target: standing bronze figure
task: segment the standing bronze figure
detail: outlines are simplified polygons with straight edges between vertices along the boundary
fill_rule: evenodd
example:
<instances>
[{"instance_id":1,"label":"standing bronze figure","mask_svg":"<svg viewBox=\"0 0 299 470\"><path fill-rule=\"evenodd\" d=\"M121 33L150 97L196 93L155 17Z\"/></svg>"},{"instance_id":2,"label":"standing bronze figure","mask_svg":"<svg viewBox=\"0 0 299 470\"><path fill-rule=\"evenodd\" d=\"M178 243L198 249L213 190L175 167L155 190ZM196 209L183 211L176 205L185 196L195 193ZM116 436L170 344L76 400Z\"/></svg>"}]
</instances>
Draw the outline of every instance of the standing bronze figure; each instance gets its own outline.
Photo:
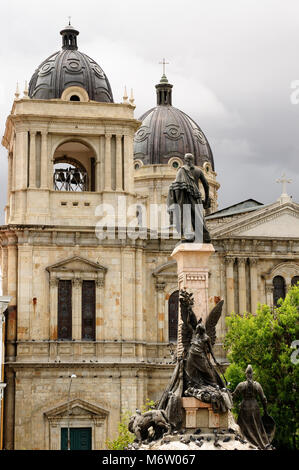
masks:
<instances>
[{"instance_id":1,"label":"standing bronze figure","mask_svg":"<svg viewBox=\"0 0 299 470\"><path fill-rule=\"evenodd\" d=\"M205 177L200 168L194 166L194 158L191 153L187 153L184 158L185 163L178 171L175 181L170 185L168 195L167 204L170 215L170 222L175 224L177 230L183 241L205 243L210 243L211 239L208 231L203 213L203 208L208 209L211 204L209 193L209 186ZM205 199L203 200L198 185L200 180L202 184L205 192Z\"/></svg>"},{"instance_id":2,"label":"standing bronze figure","mask_svg":"<svg viewBox=\"0 0 299 470\"><path fill-rule=\"evenodd\" d=\"M253 371L251 365L248 365L246 372L246 376L247 380L238 384L238 385L233 393L233 399L234 401L241 396L242 400L239 414L237 422L243 434L249 441L260 449L270 449L275 430L275 424L272 418L268 415L267 408L267 400L265 396L261 385L257 382L253 380ZM261 416L258 401L258 397L260 400L264 410L264 414L262 418Z\"/></svg>"}]
</instances>

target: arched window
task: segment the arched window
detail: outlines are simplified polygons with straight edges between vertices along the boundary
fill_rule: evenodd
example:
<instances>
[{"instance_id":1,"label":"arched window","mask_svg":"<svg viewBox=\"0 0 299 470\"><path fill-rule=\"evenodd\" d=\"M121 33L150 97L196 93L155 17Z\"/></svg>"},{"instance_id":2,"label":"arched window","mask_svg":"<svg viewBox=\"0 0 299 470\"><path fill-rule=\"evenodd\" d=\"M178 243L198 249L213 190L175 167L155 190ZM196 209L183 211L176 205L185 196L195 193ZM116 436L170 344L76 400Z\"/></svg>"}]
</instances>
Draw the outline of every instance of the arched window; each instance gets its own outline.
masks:
<instances>
[{"instance_id":1,"label":"arched window","mask_svg":"<svg viewBox=\"0 0 299 470\"><path fill-rule=\"evenodd\" d=\"M297 283L299 282L299 276L294 276L291 281L291 285L293 286L298 284Z\"/></svg>"},{"instance_id":2,"label":"arched window","mask_svg":"<svg viewBox=\"0 0 299 470\"><path fill-rule=\"evenodd\" d=\"M80 101L80 97L77 95L73 95L70 97L70 101Z\"/></svg>"},{"instance_id":3,"label":"arched window","mask_svg":"<svg viewBox=\"0 0 299 470\"><path fill-rule=\"evenodd\" d=\"M179 292L178 290L174 292L173 292L169 298L168 305L168 324L169 342L176 342L177 340L178 324L178 318L179 296Z\"/></svg>"},{"instance_id":4,"label":"arched window","mask_svg":"<svg viewBox=\"0 0 299 470\"><path fill-rule=\"evenodd\" d=\"M95 165L96 157L92 148L87 144L77 141L68 141L58 146L54 153L53 158L54 162L53 169L53 182L54 190L59 191L79 192L86 191L95 191L96 180L95 169Z\"/></svg>"},{"instance_id":5,"label":"arched window","mask_svg":"<svg viewBox=\"0 0 299 470\"><path fill-rule=\"evenodd\" d=\"M286 294L285 281L283 277L281 276L275 276L273 279L273 302L276 307L278 302L278 301L280 298L284 299Z\"/></svg>"}]
</instances>

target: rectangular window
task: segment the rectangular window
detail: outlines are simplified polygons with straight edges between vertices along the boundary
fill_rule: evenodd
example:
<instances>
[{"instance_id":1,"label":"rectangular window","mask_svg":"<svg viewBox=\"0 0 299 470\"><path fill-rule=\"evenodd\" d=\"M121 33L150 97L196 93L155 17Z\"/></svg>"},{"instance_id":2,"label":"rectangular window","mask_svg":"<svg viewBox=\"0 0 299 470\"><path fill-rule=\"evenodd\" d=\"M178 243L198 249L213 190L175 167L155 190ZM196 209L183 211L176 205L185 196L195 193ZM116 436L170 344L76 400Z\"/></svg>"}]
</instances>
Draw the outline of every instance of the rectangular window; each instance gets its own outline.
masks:
<instances>
[{"instance_id":1,"label":"rectangular window","mask_svg":"<svg viewBox=\"0 0 299 470\"><path fill-rule=\"evenodd\" d=\"M70 450L92 450L92 428L70 428ZM68 428L61 428L61 450L68 450Z\"/></svg>"},{"instance_id":2,"label":"rectangular window","mask_svg":"<svg viewBox=\"0 0 299 470\"><path fill-rule=\"evenodd\" d=\"M58 339L67 340L72 340L72 280L60 280L58 286Z\"/></svg>"},{"instance_id":3,"label":"rectangular window","mask_svg":"<svg viewBox=\"0 0 299 470\"><path fill-rule=\"evenodd\" d=\"M83 281L82 286L82 339L84 340L95 341L95 310L96 310L95 306L96 298L95 285L95 281Z\"/></svg>"}]
</instances>

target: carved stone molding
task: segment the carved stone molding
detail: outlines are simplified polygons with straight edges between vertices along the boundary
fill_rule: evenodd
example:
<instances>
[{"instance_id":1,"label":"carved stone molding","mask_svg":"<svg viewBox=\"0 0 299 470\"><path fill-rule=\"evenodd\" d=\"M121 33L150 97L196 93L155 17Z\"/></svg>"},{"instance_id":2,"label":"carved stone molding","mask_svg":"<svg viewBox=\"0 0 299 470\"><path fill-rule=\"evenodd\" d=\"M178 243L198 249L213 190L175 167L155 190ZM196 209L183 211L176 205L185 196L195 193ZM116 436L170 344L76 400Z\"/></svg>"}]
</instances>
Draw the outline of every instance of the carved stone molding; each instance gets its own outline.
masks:
<instances>
[{"instance_id":1,"label":"carved stone molding","mask_svg":"<svg viewBox=\"0 0 299 470\"><path fill-rule=\"evenodd\" d=\"M97 279L96 282L96 286L99 288L103 288L105 283L104 284L104 279Z\"/></svg>"},{"instance_id":2,"label":"carved stone molding","mask_svg":"<svg viewBox=\"0 0 299 470\"><path fill-rule=\"evenodd\" d=\"M72 283L74 288L80 288L82 284L83 280L82 278L74 278L76 279L72 279Z\"/></svg>"},{"instance_id":3,"label":"carved stone molding","mask_svg":"<svg viewBox=\"0 0 299 470\"><path fill-rule=\"evenodd\" d=\"M225 263L228 265L233 265L235 261L235 257L231 256L225 256Z\"/></svg>"},{"instance_id":4,"label":"carved stone molding","mask_svg":"<svg viewBox=\"0 0 299 470\"><path fill-rule=\"evenodd\" d=\"M157 281L156 284L156 289L157 291L161 291L163 292L165 288L166 284L165 282L161 282Z\"/></svg>"},{"instance_id":5,"label":"carved stone molding","mask_svg":"<svg viewBox=\"0 0 299 470\"><path fill-rule=\"evenodd\" d=\"M55 277L51 277L49 283L50 283L50 287L54 288L58 286L59 279Z\"/></svg>"},{"instance_id":6,"label":"carved stone molding","mask_svg":"<svg viewBox=\"0 0 299 470\"><path fill-rule=\"evenodd\" d=\"M207 279L207 275L205 274L201 274L187 273L186 276L186 280L189 281L205 281Z\"/></svg>"}]
</instances>

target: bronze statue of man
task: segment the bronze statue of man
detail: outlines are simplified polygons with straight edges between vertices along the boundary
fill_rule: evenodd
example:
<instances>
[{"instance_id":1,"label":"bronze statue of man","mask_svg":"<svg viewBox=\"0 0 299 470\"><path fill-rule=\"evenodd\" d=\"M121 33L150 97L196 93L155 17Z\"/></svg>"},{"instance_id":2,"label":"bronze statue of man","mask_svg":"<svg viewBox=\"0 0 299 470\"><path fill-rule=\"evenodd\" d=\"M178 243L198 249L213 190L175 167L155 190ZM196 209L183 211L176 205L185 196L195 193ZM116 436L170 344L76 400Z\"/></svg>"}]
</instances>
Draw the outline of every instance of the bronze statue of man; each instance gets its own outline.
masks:
<instances>
[{"instance_id":1,"label":"bronze statue of man","mask_svg":"<svg viewBox=\"0 0 299 470\"><path fill-rule=\"evenodd\" d=\"M174 222L182 241L190 242L207 243L211 242L210 234L206 226L203 210L209 208L211 204L209 196L209 186L202 170L194 165L194 156L190 153L186 153L184 158L185 164L178 170L176 178L169 188L167 203L171 224ZM199 180L202 184L205 192L205 198L204 201L199 190Z\"/></svg>"}]
</instances>

